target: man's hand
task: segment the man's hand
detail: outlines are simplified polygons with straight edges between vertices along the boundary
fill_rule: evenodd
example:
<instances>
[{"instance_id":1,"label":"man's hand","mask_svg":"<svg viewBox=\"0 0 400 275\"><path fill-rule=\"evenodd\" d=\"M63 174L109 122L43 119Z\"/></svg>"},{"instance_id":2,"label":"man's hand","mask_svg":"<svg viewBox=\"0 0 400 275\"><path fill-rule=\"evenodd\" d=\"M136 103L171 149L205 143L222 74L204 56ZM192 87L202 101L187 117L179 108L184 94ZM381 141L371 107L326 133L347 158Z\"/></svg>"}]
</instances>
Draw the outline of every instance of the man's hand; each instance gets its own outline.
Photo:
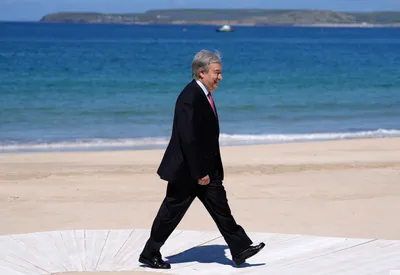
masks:
<instances>
[{"instance_id":1,"label":"man's hand","mask_svg":"<svg viewBox=\"0 0 400 275\"><path fill-rule=\"evenodd\" d=\"M201 185L208 185L210 182L210 178L208 174L207 176L206 176L203 178L198 180L198 184Z\"/></svg>"}]
</instances>

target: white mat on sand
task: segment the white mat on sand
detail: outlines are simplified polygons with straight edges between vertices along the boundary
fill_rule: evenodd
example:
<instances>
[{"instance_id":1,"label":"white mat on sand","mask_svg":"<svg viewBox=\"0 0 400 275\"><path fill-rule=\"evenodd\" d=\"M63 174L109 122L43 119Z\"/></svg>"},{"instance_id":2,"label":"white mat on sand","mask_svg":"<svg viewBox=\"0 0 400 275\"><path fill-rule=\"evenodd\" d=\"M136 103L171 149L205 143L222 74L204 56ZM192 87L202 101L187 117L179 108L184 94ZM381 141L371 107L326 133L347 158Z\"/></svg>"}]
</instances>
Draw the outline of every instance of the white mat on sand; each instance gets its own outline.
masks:
<instances>
[{"instance_id":1,"label":"white mat on sand","mask_svg":"<svg viewBox=\"0 0 400 275\"><path fill-rule=\"evenodd\" d=\"M270 233L248 233L255 243L265 242L266 246L262 251L238 268L233 265L228 247L219 232L208 232L177 230L173 233L161 250L163 256L173 267L169 270L155 270L143 267L137 260L145 242L149 235L149 230L143 229L129 230L77 230L45 232L0 236L0 275L33 275L80 271L126 271L137 270L186 275L195 274L242 274L251 275L255 274L304 275L320 275L337 274L356 275L377 274L381 275L400 274L400 251L400 240L360 239L327 237Z\"/></svg>"}]
</instances>

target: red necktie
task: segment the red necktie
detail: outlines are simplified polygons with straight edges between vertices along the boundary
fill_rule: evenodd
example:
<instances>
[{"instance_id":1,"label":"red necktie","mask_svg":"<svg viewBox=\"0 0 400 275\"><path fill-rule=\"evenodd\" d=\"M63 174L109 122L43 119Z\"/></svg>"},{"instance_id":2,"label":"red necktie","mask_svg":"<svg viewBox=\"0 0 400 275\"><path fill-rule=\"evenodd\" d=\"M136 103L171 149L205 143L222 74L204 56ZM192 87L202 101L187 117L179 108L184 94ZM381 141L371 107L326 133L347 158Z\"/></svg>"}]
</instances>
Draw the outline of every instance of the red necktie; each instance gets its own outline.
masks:
<instances>
[{"instance_id":1,"label":"red necktie","mask_svg":"<svg viewBox=\"0 0 400 275\"><path fill-rule=\"evenodd\" d=\"M215 115L216 115L216 112L214 102L210 91L208 94L208 98L211 106L213 110Z\"/></svg>"}]
</instances>

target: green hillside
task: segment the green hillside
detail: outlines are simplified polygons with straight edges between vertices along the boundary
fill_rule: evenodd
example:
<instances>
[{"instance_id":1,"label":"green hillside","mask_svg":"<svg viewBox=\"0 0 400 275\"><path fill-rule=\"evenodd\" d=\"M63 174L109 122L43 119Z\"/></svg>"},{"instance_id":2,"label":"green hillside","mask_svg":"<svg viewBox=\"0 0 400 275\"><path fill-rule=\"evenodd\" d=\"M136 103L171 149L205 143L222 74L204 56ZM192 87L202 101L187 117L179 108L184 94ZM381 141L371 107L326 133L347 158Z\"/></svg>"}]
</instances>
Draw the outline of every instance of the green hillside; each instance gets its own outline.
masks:
<instances>
[{"instance_id":1,"label":"green hillside","mask_svg":"<svg viewBox=\"0 0 400 275\"><path fill-rule=\"evenodd\" d=\"M353 13L318 10L272 10L250 9L171 9L169 10L150 10L144 13L110 14L95 13L65 12L50 14L43 17L39 22L106 23L135 24L223 24L246 25L304 25L327 24L357 24L400 25L400 12L359 12Z\"/></svg>"}]
</instances>

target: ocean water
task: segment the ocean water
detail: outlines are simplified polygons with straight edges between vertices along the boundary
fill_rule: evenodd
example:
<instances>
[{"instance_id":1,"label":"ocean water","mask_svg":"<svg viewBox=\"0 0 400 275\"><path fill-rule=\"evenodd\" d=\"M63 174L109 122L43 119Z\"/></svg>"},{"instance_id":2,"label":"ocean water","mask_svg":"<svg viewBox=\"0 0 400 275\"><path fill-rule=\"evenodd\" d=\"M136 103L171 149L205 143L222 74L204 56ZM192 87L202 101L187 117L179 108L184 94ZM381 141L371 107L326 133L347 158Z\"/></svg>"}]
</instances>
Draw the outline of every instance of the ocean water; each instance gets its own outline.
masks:
<instances>
[{"instance_id":1,"label":"ocean water","mask_svg":"<svg viewBox=\"0 0 400 275\"><path fill-rule=\"evenodd\" d=\"M71 150L94 150L156 148L165 148L170 135L174 104L178 94L191 79L191 61L195 52L202 49L217 50L222 54L224 78L214 96L221 124L221 145L288 142L400 136L400 28L313 28L277 27L238 27L235 33L217 33L213 26L109 25L23 23L0 23L0 151Z\"/></svg>"}]
</instances>

